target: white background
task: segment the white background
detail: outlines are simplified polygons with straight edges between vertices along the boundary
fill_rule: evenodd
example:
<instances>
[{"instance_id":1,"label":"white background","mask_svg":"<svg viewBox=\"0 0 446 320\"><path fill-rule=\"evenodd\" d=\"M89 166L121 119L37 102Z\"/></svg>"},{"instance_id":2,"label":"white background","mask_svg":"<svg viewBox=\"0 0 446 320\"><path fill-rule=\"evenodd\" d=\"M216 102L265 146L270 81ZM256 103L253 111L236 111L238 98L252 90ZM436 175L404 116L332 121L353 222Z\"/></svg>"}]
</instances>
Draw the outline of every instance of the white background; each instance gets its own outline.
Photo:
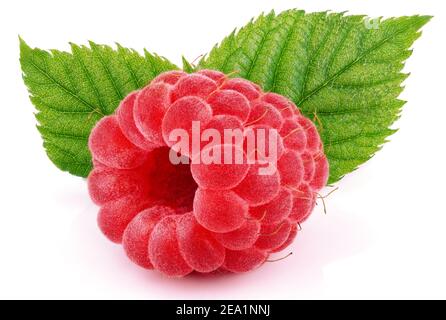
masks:
<instances>
[{"instance_id":1,"label":"white background","mask_svg":"<svg viewBox=\"0 0 446 320\"><path fill-rule=\"evenodd\" d=\"M443 1L428 0L370 1L353 0L325 1L308 0L272 1L91 1L0 1L0 108L1 112L0 237L0 298L121 298L162 299L227 298L231 299L362 298L446 298L446 253L445 128L446 124L445 55L446 9ZM207 51L235 27L244 25L250 18L273 8L278 12L290 8L301 8L310 11L329 10L388 17L421 13L436 16L424 29L423 35L415 44L415 49L404 70L412 74L405 82L406 87L401 98L407 100L402 117L396 124L400 129L374 158L338 183L340 189L328 199L328 214L324 216L321 206L317 208L292 247L294 255L281 262L269 263L251 273L221 277L194 276L183 279L168 279L157 273L141 269L127 260L121 248L105 239L96 226L97 209L89 199L85 181L58 170L47 158L41 145L42 141L35 127L34 110L22 81L19 63L18 33L33 47L68 49L68 42L85 43L90 39L100 43L111 44L115 42L141 50L145 47L179 63L182 53L190 60Z\"/></svg>"}]
</instances>

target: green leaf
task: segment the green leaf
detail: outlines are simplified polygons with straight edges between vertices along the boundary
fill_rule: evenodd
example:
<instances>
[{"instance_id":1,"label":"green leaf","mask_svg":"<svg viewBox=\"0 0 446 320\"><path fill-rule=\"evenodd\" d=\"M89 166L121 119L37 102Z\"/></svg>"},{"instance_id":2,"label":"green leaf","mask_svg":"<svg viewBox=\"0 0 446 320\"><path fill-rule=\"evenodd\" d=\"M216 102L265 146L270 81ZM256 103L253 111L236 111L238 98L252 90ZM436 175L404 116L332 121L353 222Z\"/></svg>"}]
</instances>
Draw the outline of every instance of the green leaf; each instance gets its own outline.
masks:
<instances>
[{"instance_id":1,"label":"green leaf","mask_svg":"<svg viewBox=\"0 0 446 320\"><path fill-rule=\"evenodd\" d=\"M89 135L91 130L97 121L106 115L112 114L124 97L132 91L141 88L161 72L178 68L162 57L147 52L142 56L132 49L124 48L118 44L116 51L110 47L89 42L89 47L71 44L71 52L63 52L55 50L47 51L31 48L20 38L20 60L23 73L23 79L29 90L31 100L37 110L38 129L43 137L45 150L52 162L62 170L67 171L78 176L86 177L92 168L91 155L87 145Z\"/></svg>"},{"instance_id":2,"label":"green leaf","mask_svg":"<svg viewBox=\"0 0 446 320\"><path fill-rule=\"evenodd\" d=\"M195 67L183 56L182 57L183 70L188 73L191 73L195 71Z\"/></svg>"},{"instance_id":3,"label":"green leaf","mask_svg":"<svg viewBox=\"0 0 446 320\"><path fill-rule=\"evenodd\" d=\"M324 12L305 14L305 11L290 10L277 15L273 12L253 20L238 31L234 31L200 61L199 68L207 68L220 70L226 73L237 72L236 76L248 79L261 85L265 91L273 91L291 98L307 117L314 120L323 139L326 153L330 163L330 183L335 182L372 157L380 148L388 136L396 130L388 129L398 117L404 101L397 99L402 90L401 84L408 74L400 73L405 61L411 54L410 47L420 35L419 29L430 20L430 16L414 16L375 20L376 25L363 16L346 16L341 13L328 13Z\"/></svg>"}]
</instances>

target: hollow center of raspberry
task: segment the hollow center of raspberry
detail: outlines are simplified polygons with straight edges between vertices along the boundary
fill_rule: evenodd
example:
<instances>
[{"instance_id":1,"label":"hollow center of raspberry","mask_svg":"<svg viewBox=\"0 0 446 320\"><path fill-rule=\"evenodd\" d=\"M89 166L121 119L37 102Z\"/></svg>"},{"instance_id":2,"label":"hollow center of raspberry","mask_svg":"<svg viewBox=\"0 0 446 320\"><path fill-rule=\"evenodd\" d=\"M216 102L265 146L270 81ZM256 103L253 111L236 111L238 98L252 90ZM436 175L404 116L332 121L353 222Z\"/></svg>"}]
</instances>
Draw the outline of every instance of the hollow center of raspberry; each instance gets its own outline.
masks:
<instances>
[{"instance_id":1,"label":"hollow center of raspberry","mask_svg":"<svg viewBox=\"0 0 446 320\"><path fill-rule=\"evenodd\" d=\"M190 168L190 164L172 164L169 158L170 149L167 147L162 147L152 151L147 162L148 166L148 176L150 187L150 193L153 198L163 204L176 209L180 212L184 213L192 210L192 205L195 193L198 186L192 176Z\"/></svg>"}]
</instances>

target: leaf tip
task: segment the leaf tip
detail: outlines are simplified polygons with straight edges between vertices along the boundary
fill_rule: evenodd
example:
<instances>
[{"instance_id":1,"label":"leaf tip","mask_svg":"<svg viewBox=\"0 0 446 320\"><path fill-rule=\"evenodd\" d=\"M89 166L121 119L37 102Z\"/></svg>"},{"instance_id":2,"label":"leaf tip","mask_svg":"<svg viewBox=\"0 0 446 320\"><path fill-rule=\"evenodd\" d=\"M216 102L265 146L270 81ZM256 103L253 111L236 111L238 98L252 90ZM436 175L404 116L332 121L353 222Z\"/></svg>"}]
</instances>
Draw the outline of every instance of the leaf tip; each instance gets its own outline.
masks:
<instances>
[{"instance_id":1,"label":"leaf tip","mask_svg":"<svg viewBox=\"0 0 446 320\"><path fill-rule=\"evenodd\" d=\"M94 42L92 40L88 40L88 43L91 48L97 47L98 45Z\"/></svg>"},{"instance_id":2,"label":"leaf tip","mask_svg":"<svg viewBox=\"0 0 446 320\"><path fill-rule=\"evenodd\" d=\"M21 36L22 35L18 35L19 45L20 51L21 53L26 50L30 50L31 48L29 46Z\"/></svg>"},{"instance_id":3,"label":"leaf tip","mask_svg":"<svg viewBox=\"0 0 446 320\"><path fill-rule=\"evenodd\" d=\"M22 68L22 72L24 69L24 62L27 58L28 60L31 53L32 55L32 50L33 50L25 41L20 35L18 35L19 43L19 60ZM24 72L23 72L22 77L24 77Z\"/></svg>"},{"instance_id":4,"label":"leaf tip","mask_svg":"<svg viewBox=\"0 0 446 320\"><path fill-rule=\"evenodd\" d=\"M434 19L434 16L432 15L424 15L420 16L421 20L426 22L425 23L429 22L433 17Z\"/></svg>"},{"instance_id":5,"label":"leaf tip","mask_svg":"<svg viewBox=\"0 0 446 320\"><path fill-rule=\"evenodd\" d=\"M421 28L429 22L433 17L434 16L428 15L415 15L410 17L414 20L413 21L414 25L419 29Z\"/></svg>"},{"instance_id":6,"label":"leaf tip","mask_svg":"<svg viewBox=\"0 0 446 320\"><path fill-rule=\"evenodd\" d=\"M192 73L194 71L194 67L193 66L184 56L183 54L182 56L183 70L188 73Z\"/></svg>"},{"instance_id":7,"label":"leaf tip","mask_svg":"<svg viewBox=\"0 0 446 320\"><path fill-rule=\"evenodd\" d=\"M73 53L77 50L81 49L81 46L78 45L70 41L71 42L68 42L69 45Z\"/></svg>"}]
</instances>

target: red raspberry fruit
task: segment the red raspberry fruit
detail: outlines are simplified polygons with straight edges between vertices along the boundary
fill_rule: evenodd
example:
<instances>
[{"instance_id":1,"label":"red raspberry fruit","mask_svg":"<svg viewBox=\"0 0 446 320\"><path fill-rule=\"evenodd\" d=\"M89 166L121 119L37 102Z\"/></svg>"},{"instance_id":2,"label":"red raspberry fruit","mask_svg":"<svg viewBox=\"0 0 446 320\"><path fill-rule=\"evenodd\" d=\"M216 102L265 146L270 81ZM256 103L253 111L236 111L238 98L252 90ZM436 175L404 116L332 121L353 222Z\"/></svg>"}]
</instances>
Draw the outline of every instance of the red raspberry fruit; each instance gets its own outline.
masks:
<instances>
[{"instance_id":1,"label":"red raspberry fruit","mask_svg":"<svg viewBox=\"0 0 446 320\"><path fill-rule=\"evenodd\" d=\"M122 101L115 115L108 116L99 121L90 135L89 146L93 156L94 168L88 179L89 192L93 201L101 207L98 216L98 224L103 233L113 242L122 243L127 256L135 263L147 269L156 269L169 276L184 276L194 271L204 273L220 270L235 272L245 272L261 266L270 254L284 249L292 243L298 231L297 225L308 217L314 206L317 192L326 184L328 176L328 164L317 129L309 119L305 118L291 101L275 93L264 93L256 84L243 79L229 78L219 71L203 70L189 75L181 71L172 71L161 74L146 87L130 94ZM180 148L171 136L172 130L181 129L187 133L189 147L193 144L194 121L198 121L201 129L211 130L207 139L213 143L207 146L207 142L199 141L199 150ZM199 161L204 155L229 154L240 161L218 163ZM224 135L227 129L239 129L241 136L218 142L213 141L213 134ZM264 149L256 147L250 152L249 134L254 135L256 144L263 139ZM171 162L170 154L177 154L190 162ZM261 169L269 165L272 170L267 174L261 173ZM267 133L261 138L257 133L263 130ZM276 157L267 157L274 152Z\"/></svg>"}]
</instances>

